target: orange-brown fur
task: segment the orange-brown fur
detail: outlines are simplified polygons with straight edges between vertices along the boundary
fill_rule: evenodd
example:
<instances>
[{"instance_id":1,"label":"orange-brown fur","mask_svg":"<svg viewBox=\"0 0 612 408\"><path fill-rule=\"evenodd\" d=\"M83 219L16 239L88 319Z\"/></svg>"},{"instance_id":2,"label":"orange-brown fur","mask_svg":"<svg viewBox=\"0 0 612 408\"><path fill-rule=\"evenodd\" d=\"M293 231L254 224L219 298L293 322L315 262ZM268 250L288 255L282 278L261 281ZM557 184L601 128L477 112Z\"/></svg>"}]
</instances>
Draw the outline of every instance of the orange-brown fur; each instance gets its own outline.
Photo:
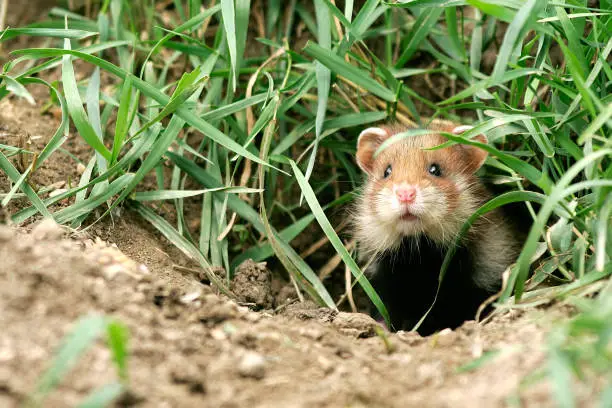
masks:
<instances>
[{"instance_id":1,"label":"orange-brown fur","mask_svg":"<svg viewBox=\"0 0 612 408\"><path fill-rule=\"evenodd\" d=\"M486 152L475 147L458 144L436 150L423 150L447 142L447 138L437 133L407 137L396 142L376 154L377 147L389 137L408 129L396 125L386 125L360 139L357 155L358 164L369 175L356 209L355 232L362 257L369 258L397 248L405 236L425 235L430 241L442 247L450 245L455 239L460 229L469 216L491 197L476 174L486 157ZM487 286L493 281L498 281L504 269L514 261L520 246L502 214L495 210L477 220L462 243L470 249L477 257L480 268L475 272L474 279L481 282L482 286ZM414 223L403 222L397 217L392 188L402 183L418 187L421 201L413 206L419 218ZM445 121L435 121L427 128L433 131L440 130L451 133L458 125ZM435 177L428 173L428 166L432 163L439 164L443 172L441 177ZM392 173L386 180L383 175L388 164L392 164ZM486 143L486 138L482 135L475 137L478 141Z\"/></svg>"}]
</instances>

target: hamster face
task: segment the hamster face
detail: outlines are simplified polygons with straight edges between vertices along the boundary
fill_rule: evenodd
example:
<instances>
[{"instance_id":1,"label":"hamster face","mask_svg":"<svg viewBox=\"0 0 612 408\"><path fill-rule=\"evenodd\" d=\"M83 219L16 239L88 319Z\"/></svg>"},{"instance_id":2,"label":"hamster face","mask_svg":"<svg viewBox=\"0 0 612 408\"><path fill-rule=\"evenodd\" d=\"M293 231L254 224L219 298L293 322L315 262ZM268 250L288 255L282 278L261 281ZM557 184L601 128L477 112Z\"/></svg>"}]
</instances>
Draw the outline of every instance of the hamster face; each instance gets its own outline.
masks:
<instances>
[{"instance_id":1,"label":"hamster face","mask_svg":"<svg viewBox=\"0 0 612 408\"><path fill-rule=\"evenodd\" d=\"M375 154L382 143L390 137L403 131L386 128L370 128L362 132L358 141L357 162L369 176L357 209L357 240L366 241L365 247L379 252L396 247L405 236L415 236L423 234L436 243L442 244L452 241L465 221L481 203L477 190L481 185L474 173L481 167L487 155L483 150L468 145L455 145L436 150L423 150L445 143L447 139L434 131L439 130L461 134L467 128L440 121L433 123L431 134L406 137L392 144ZM475 137L477 141L487 143L483 135Z\"/></svg>"}]
</instances>

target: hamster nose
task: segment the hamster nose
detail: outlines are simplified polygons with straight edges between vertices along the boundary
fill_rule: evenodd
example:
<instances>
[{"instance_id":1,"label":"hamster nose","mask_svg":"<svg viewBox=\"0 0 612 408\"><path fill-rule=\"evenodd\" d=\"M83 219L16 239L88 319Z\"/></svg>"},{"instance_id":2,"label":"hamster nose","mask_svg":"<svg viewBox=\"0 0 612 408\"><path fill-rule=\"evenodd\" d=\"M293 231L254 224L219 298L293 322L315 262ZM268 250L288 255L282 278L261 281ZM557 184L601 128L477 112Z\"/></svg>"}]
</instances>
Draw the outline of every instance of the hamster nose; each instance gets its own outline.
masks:
<instances>
[{"instance_id":1,"label":"hamster nose","mask_svg":"<svg viewBox=\"0 0 612 408\"><path fill-rule=\"evenodd\" d=\"M397 198L400 203L408 204L413 202L416 196L416 190L414 187L410 186L405 186L397 188L396 193Z\"/></svg>"}]
</instances>

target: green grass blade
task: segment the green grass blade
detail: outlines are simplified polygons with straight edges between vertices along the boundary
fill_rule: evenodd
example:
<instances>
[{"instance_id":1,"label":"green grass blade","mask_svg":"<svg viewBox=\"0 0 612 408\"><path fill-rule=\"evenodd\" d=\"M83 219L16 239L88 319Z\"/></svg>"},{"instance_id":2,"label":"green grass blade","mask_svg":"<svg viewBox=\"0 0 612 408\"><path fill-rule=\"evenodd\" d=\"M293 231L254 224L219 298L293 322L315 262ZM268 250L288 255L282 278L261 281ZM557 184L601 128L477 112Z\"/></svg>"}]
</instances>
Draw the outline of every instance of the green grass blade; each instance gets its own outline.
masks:
<instances>
[{"instance_id":1,"label":"green grass blade","mask_svg":"<svg viewBox=\"0 0 612 408\"><path fill-rule=\"evenodd\" d=\"M107 160L111 159L111 153L101 141L99 137L91 126L84 109L79 93L72 63L68 54L63 56L62 71L62 80L67 103L68 110L75 126L84 140ZM70 42L66 38L65 43L65 50L70 51Z\"/></svg>"},{"instance_id":2,"label":"green grass blade","mask_svg":"<svg viewBox=\"0 0 612 408\"><path fill-rule=\"evenodd\" d=\"M145 152L150 151L151 147L155 141L156 134L151 134L150 137L144 138L134 143L133 147L123 156L121 160L111 167L103 174L97 177L86 184L72 189L44 200L43 206L48 206L55 203L72 196L83 190L92 186L99 186L105 188L105 184L108 183L108 179L125 168L129 168L135 161L140 159ZM20 223L26 220L36 214L36 206L21 210L11 217L12 221L16 223Z\"/></svg>"},{"instance_id":3,"label":"green grass blade","mask_svg":"<svg viewBox=\"0 0 612 408\"><path fill-rule=\"evenodd\" d=\"M0 33L0 40L5 41L18 36L28 36L45 37L66 38L79 40L87 38L98 34L96 33L82 30L68 29L40 28L15 28L13 29L9 28Z\"/></svg>"},{"instance_id":4,"label":"green grass blade","mask_svg":"<svg viewBox=\"0 0 612 408\"><path fill-rule=\"evenodd\" d=\"M119 177L97 194L93 194L86 199L69 207L64 208L54 213L54 217L58 223L63 224L71 221L78 217L88 213L97 208L122 191L126 189L134 178L134 174L130 173Z\"/></svg>"},{"instance_id":5,"label":"green grass blade","mask_svg":"<svg viewBox=\"0 0 612 408\"><path fill-rule=\"evenodd\" d=\"M103 134L100 113L100 71L99 67L96 67L90 79L86 92L86 99L87 115L93 129L102 143L103 143ZM101 173L107 170L107 163L104 157L100 153L96 152L97 163L100 174Z\"/></svg>"},{"instance_id":6,"label":"green grass blade","mask_svg":"<svg viewBox=\"0 0 612 408\"><path fill-rule=\"evenodd\" d=\"M205 80L206 76L181 89L177 88L166 106L153 118L145 124L135 133L133 137L139 136L143 132L156 123L160 122L162 119L175 112L178 107L182 105L200 88L201 82Z\"/></svg>"},{"instance_id":7,"label":"green grass blade","mask_svg":"<svg viewBox=\"0 0 612 408\"><path fill-rule=\"evenodd\" d=\"M123 146L124 141L130 126L130 121L129 121L132 93L132 76L128 75L125 80L122 87L120 104L117 116L114 139L111 160L110 158L111 165L115 163Z\"/></svg>"},{"instance_id":8,"label":"green grass blade","mask_svg":"<svg viewBox=\"0 0 612 408\"><path fill-rule=\"evenodd\" d=\"M38 382L36 391L32 398L38 405L42 403L45 398L61 381L65 376L74 366L83 353L94 344L104 330L107 324L106 320L103 316L93 315L78 320L72 330L64 339L60 348L52 361L50 366Z\"/></svg>"},{"instance_id":9,"label":"green grass blade","mask_svg":"<svg viewBox=\"0 0 612 408\"><path fill-rule=\"evenodd\" d=\"M251 247L233 259L231 266L232 271L234 269L244 261L248 259L251 259L256 262L262 261L274 255L274 250L269 242L264 244ZM289 243L295 238L316 218L311 214L301 218L301 219L278 233L279 238L288 243Z\"/></svg>"},{"instance_id":10,"label":"green grass blade","mask_svg":"<svg viewBox=\"0 0 612 408\"><path fill-rule=\"evenodd\" d=\"M219 188L226 188L208 172L201 168L191 161L183 157L167 151L166 156L197 182L210 189ZM251 223L258 232L265 234L265 228L258 213L250 206L238 197L231 194L228 198L228 208L237 213L244 219Z\"/></svg>"},{"instance_id":11,"label":"green grass blade","mask_svg":"<svg viewBox=\"0 0 612 408\"><path fill-rule=\"evenodd\" d=\"M349 64L342 58L334 54L330 53L320 46L309 41L304 48L304 52L314 58L335 73L342 76L356 85L389 102L394 102L396 98L395 93L388 89L372 78L364 71L354 66Z\"/></svg>"},{"instance_id":12,"label":"green grass blade","mask_svg":"<svg viewBox=\"0 0 612 408\"><path fill-rule=\"evenodd\" d=\"M151 56L155 54L161 47L175 35L184 31L191 30L196 28L200 26L205 20L218 12L222 7L218 4L203 11L197 15L191 18L187 21L174 29L171 34L168 34L161 38L151 49L145 59L145 63L143 63L140 76L142 79L144 72L146 62L150 60Z\"/></svg>"},{"instance_id":13,"label":"green grass blade","mask_svg":"<svg viewBox=\"0 0 612 408\"><path fill-rule=\"evenodd\" d=\"M538 10L543 6L544 0L527 0L518 11L511 22L506 31L502 45L497 56L495 65L491 77L493 82L500 82L503 75L508 65L514 62L512 59L512 55L516 47L520 42L537 17Z\"/></svg>"},{"instance_id":14,"label":"green grass blade","mask_svg":"<svg viewBox=\"0 0 612 408\"><path fill-rule=\"evenodd\" d=\"M548 374L552 381L553 393L559 408L573 408L576 406L572 389L573 379L572 363L568 356L563 351L556 348L554 348L549 352L548 361Z\"/></svg>"},{"instance_id":15,"label":"green grass blade","mask_svg":"<svg viewBox=\"0 0 612 408\"><path fill-rule=\"evenodd\" d=\"M20 182L20 187L23 192L28 198L32 203L35 209L39 212L45 217L52 217L50 213L43 202L29 185L28 183L24 182ZM14 183L18 183L22 176L16 168L12 164L0 150L0 168L8 177Z\"/></svg>"},{"instance_id":16,"label":"green grass blade","mask_svg":"<svg viewBox=\"0 0 612 408\"><path fill-rule=\"evenodd\" d=\"M250 6L251 0L236 0L235 9L236 35L236 71L240 70L244 56L244 52L246 48L250 14Z\"/></svg>"},{"instance_id":17,"label":"green grass blade","mask_svg":"<svg viewBox=\"0 0 612 408\"><path fill-rule=\"evenodd\" d=\"M407 36L408 38L407 43L403 48L402 54L399 57L395 65L396 69L403 67L415 53L422 42L430 32L444 10L442 7L430 7L422 10L413 26Z\"/></svg>"},{"instance_id":18,"label":"green grass blade","mask_svg":"<svg viewBox=\"0 0 612 408\"><path fill-rule=\"evenodd\" d=\"M388 326L390 326L389 316L386 308L370 283L346 249L344 245L329 222L318 201L314 192L297 166L294 161L290 161L293 172L309 206L315 217L332 245L353 274L377 309L384 318Z\"/></svg>"},{"instance_id":19,"label":"green grass blade","mask_svg":"<svg viewBox=\"0 0 612 408\"><path fill-rule=\"evenodd\" d=\"M77 408L102 408L111 406L112 402L117 400L125 391L125 387L120 383L110 383L102 386L95 390L83 401L77 405Z\"/></svg>"},{"instance_id":20,"label":"green grass blade","mask_svg":"<svg viewBox=\"0 0 612 408\"><path fill-rule=\"evenodd\" d=\"M7 75L0 75L0 83L5 81L7 91L11 92L18 97L25 99L31 106L35 104L34 98L20 82L11 77Z\"/></svg>"},{"instance_id":21,"label":"green grass blade","mask_svg":"<svg viewBox=\"0 0 612 408\"><path fill-rule=\"evenodd\" d=\"M609 103L604 109L589 125L580 136L578 139L578 144L583 144L587 141L591 140L595 135L595 133L605 126L611 128L610 118L612 118L612 103Z\"/></svg>"},{"instance_id":22,"label":"green grass blade","mask_svg":"<svg viewBox=\"0 0 612 408\"><path fill-rule=\"evenodd\" d=\"M305 174L306 180L310 178L315 162L326 113L331 83L331 73L330 69L322 65L319 61L315 61L315 70L317 82L317 109L315 119L315 139L313 148L309 158ZM331 53L331 24L329 12L323 0L315 0L314 3L318 30L317 35L319 46L329 54Z\"/></svg>"},{"instance_id":23,"label":"green grass blade","mask_svg":"<svg viewBox=\"0 0 612 408\"><path fill-rule=\"evenodd\" d=\"M610 263L610 254L606 254L606 243L609 230L611 229L610 222L612 215L612 194L609 193L607 199L601 208L597 225L596 248L596 258L595 267L598 272L603 272L606 261Z\"/></svg>"},{"instance_id":24,"label":"green grass blade","mask_svg":"<svg viewBox=\"0 0 612 408\"><path fill-rule=\"evenodd\" d=\"M169 200L190 197L201 195L212 192L224 192L238 194L258 193L262 191L260 189L236 186L238 187L223 187L199 190L161 190L145 192L135 192L132 198L137 201L146 201Z\"/></svg>"},{"instance_id":25,"label":"green grass blade","mask_svg":"<svg viewBox=\"0 0 612 408\"><path fill-rule=\"evenodd\" d=\"M116 321L112 321L106 326L108 347L113 355L113 360L117 367L119 378L126 384L128 380L128 334L128 330L126 326Z\"/></svg>"},{"instance_id":26,"label":"green grass blade","mask_svg":"<svg viewBox=\"0 0 612 408\"><path fill-rule=\"evenodd\" d=\"M603 157L608 156L612 156L612 149L602 149L584 157L567 170L567 171L554 187L552 191L548 194L548 198L542 206L525 242L523 249L517 261L517 269L515 274L511 275L511 280L501 299L504 300L510 296L511 291L514 287L516 300L519 301L523 293L524 283L528 275L530 260L535 252L539 236L544 229L547 221L556 205L569 193L567 190L570 183L575 177L589 165ZM593 185L600 184L605 185L608 180L599 180L591 182ZM579 188L584 188L581 182L572 186L572 189ZM612 180L608 183L612 186Z\"/></svg>"},{"instance_id":27,"label":"green grass blade","mask_svg":"<svg viewBox=\"0 0 612 408\"><path fill-rule=\"evenodd\" d=\"M212 270L211 265L197 248L188 240L183 236L165 220L148 208L137 202L131 202L131 206L135 209L135 211L151 224L174 245L188 257L198 263L205 272L210 281L214 283L220 291L231 298L233 298L233 294L228 290L224 282L221 281Z\"/></svg>"},{"instance_id":28,"label":"green grass blade","mask_svg":"<svg viewBox=\"0 0 612 408\"><path fill-rule=\"evenodd\" d=\"M30 173L32 169L32 165L30 165L14 184L10 191L7 193L5 197L0 204L4 207L7 206L10 201L13 197L17 190L21 188L22 185Z\"/></svg>"},{"instance_id":29,"label":"green grass blade","mask_svg":"<svg viewBox=\"0 0 612 408\"><path fill-rule=\"evenodd\" d=\"M225 31L230 58L231 66L231 81L233 92L236 92L237 77L236 72L238 68L237 65L236 25L235 26L236 20L234 4L234 0L220 0L221 10L223 18L223 24Z\"/></svg>"},{"instance_id":30,"label":"green grass blade","mask_svg":"<svg viewBox=\"0 0 612 408\"><path fill-rule=\"evenodd\" d=\"M250 97L242 99L233 103L221 106L202 115L202 119L211 122L222 119L228 116L243 110L251 106L264 102L267 98L267 93L261 93Z\"/></svg>"},{"instance_id":31,"label":"green grass blade","mask_svg":"<svg viewBox=\"0 0 612 408\"><path fill-rule=\"evenodd\" d=\"M291 246L281 240L277 233L270 224L265 204L265 198L263 192L260 195L260 208L261 218L269 241L277 257L281 262L287 271L304 290L316 301L333 309L337 309L330 295L318 277L293 249ZM262 142L261 157L266 158L268 154L273 133L276 125L276 121L272 120L266 129ZM261 189L264 190L265 182L265 172L263 166L259 166L259 181Z\"/></svg>"}]
</instances>

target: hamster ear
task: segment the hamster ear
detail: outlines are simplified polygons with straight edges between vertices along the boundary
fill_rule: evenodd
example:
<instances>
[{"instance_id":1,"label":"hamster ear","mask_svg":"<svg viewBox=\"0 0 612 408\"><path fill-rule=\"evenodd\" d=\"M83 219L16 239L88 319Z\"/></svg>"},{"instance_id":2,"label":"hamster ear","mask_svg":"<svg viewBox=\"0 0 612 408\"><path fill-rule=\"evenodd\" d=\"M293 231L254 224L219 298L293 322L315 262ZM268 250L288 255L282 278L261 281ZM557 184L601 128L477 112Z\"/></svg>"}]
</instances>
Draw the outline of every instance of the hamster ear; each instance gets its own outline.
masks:
<instances>
[{"instance_id":1,"label":"hamster ear","mask_svg":"<svg viewBox=\"0 0 612 408\"><path fill-rule=\"evenodd\" d=\"M484 163L488 155L488 152L475 146L465 145L459 145L463 151L468 165L468 170L474 174ZM472 126L465 125L461 125L456 127L451 132L458 135L473 128ZM470 140L473 140L487 145L488 141L484 134L480 134L475 136Z\"/></svg>"},{"instance_id":2,"label":"hamster ear","mask_svg":"<svg viewBox=\"0 0 612 408\"><path fill-rule=\"evenodd\" d=\"M372 170L374 159L373 161L373 156L378 147L390 136L387 131L381 128L375 127L365 129L361 132L358 138L357 145L356 161L360 168L365 172L369 174Z\"/></svg>"}]
</instances>

